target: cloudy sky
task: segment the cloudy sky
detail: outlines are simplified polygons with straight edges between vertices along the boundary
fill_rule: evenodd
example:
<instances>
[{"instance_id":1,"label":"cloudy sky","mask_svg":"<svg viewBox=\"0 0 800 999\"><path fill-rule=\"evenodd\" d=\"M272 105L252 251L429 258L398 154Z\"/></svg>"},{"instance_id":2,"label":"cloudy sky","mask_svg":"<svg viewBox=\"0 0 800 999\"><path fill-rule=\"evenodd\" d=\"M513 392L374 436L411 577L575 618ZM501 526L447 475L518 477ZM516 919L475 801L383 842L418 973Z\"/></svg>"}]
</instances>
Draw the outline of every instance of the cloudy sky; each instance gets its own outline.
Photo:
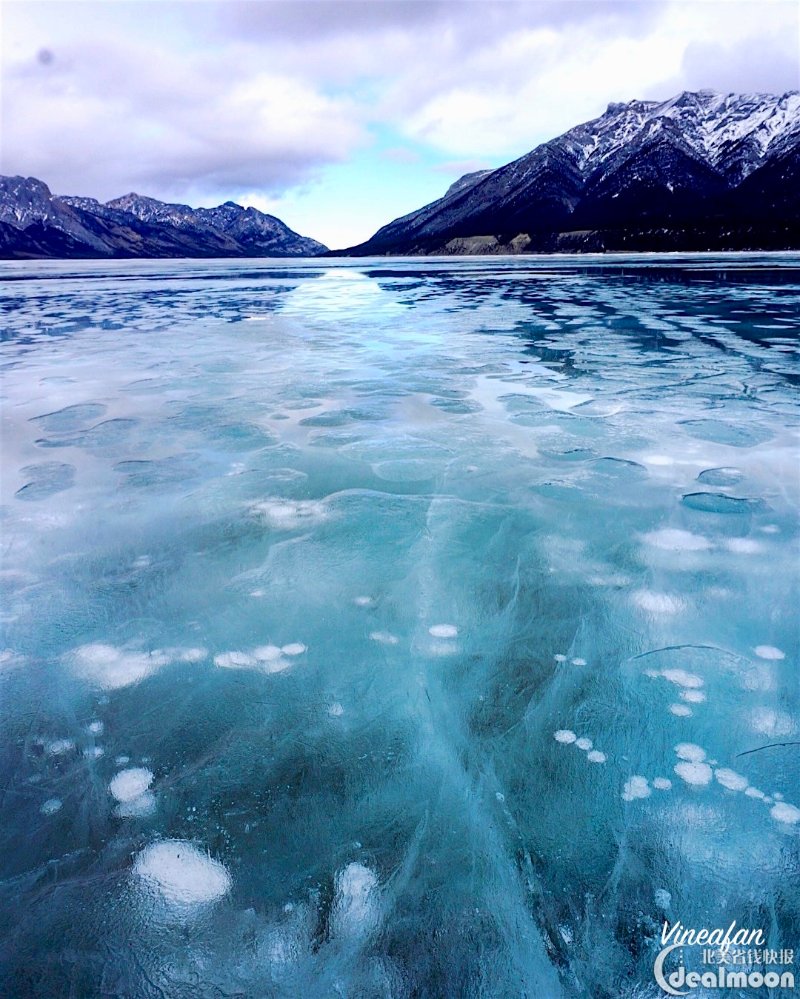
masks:
<instances>
[{"instance_id":1,"label":"cloudy sky","mask_svg":"<svg viewBox=\"0 0 800 999\"><path fill-rule=\"evenodd\" d=\"M165 199L211 206L229 198L276 214L297 230L338 248L364 239L385 222L438 197L462 172L507 162L575 124L601 114L609 101L669 97L683 89L782 92L800 87L800 4L787 0L345 0L2 0L2 116L0 120L0 173L39 176L56 192L111 198L132 190Z\"/></svg>"}]
</instances>

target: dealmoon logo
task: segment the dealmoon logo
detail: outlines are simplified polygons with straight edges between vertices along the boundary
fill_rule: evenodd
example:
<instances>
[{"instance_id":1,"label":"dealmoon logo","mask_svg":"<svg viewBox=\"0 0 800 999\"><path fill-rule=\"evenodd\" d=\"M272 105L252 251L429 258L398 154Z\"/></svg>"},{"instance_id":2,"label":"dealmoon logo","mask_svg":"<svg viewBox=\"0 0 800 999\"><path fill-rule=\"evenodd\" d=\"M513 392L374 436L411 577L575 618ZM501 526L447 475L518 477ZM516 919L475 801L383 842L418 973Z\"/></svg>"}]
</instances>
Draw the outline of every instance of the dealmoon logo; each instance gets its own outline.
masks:
<instances>
[{"instance_id":1,"label":"dealmoon logo","mask_svg":"<svg viewBox=\"0 0 800 999\"><path fill-rule=\"evenodd\" d=\"M688 996L689 990L701 987L707 989L766 988L794 989L795 981L793 971L771 971L765 972L740 969L735 970L724 964L701 972L695 971L687 971L683 964L673 971L665 974L664 965L670 953L684 945L675 943L659 951L654 963L654 976L657 983L664 992L672 996Z\"/></svg>"}]
</instances>

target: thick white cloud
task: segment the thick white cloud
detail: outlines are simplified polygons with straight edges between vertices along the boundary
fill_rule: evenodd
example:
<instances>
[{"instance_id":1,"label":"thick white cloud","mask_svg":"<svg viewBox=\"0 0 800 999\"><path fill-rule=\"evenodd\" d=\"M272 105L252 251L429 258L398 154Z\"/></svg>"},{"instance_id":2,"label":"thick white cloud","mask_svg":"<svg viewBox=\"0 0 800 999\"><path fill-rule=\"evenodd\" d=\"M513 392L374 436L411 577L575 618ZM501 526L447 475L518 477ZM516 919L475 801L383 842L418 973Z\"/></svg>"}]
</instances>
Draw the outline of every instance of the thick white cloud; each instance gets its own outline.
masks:
<instances>
[{"instance_id":1,"label":"thick white cloud","mask_svg":"<svg viewBox=\"0 0 800 999\"><path fill-rule=\"evenodd\" d=\"M6 0L4 11L1 172L38 175L58 191L108 198L132 189L157 196L210 203L247 194L273 204L324 204L326 169L357 159L361 171L369 168L368 148L374 136L391 136L389 149L376 145L371 169L404 166L415 198L421 176L452 162L500 163L602 111L610 100L668 96L682 89L783 90L798 87L798 7L794 0L544 0L535 3L512 0L235 0L164 2L160 0ZM376 226L394 214L395 186L375 209ZM409 194L397 191L397 207Z\"/></svg>"},{"instance_id":2,"label":"thick white cloud","mask_svg":"<svg viewBox=\"0 0 800 999\"><path fill-rule=\"evenodd\" d=\"M45 179L55 190L111 197L133 187L178 195L188 187L200 192L258 186L270 191L295 185L321 164L344 160L364 138L360 111L348 96L328 96L310 80L269 69L269 60L234 45L218 53L170 48L164 43L111 37L66 42L52 47L49 58L16 58L7 63L3 89L2 172L29 173Z\"/></svg>"}]
</instances>

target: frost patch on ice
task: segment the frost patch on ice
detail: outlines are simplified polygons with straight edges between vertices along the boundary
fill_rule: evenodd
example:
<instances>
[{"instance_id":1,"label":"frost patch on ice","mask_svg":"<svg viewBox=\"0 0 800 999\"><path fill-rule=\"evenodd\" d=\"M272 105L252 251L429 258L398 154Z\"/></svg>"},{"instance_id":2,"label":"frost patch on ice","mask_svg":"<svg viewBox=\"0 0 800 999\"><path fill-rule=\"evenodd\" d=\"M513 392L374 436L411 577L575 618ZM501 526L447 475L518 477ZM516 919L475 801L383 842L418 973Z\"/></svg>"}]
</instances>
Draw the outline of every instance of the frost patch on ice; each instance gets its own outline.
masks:
<instances>
[{"instance_id":1,"label":"frost patch on ice","mask_svg":"<svg viewBox=\"0 0 800 999\"><path fill-rule=\"evenodd\" d=\"M665 528L642 535L642 540L653 547L670 551L702 551L710 549L712 545L709 539L701 535L694 534L688 531L677 529Z\"/></svg>"},{"instance_id":2,"label":"frost patch on ice","mask_svg":"<svg viewBox=\"0 0 800 999\"><path fill-rule=\"evenodd\" d=\"M149 653L118 648L104 643L91 643L75 649L71 654L72 667L78 675L89 682L104 689L113 690L137 683L170 662L170 657L161 651Z\"/></svg>"},{"instance_id":3,"label":"frost patch on ice","mask_svg":"<svg viewBox=\"0 0 800 999\"><path fill-rule=\"evenodd\" d=\"M582 658L573 658L571 661L572 664L576 666L587 666L587 661Z\"/></svg>"},{"instance_id":4,"label":"frost patch on ice","mask_svg":"<svg viewBox=\"0 0 800 999\"><path fill-rule=\"evenodd\" d=\"M692 762L700 762L706 759L706 752L698 745L690 743L679 743L675 748L675 752L680 759Z\"/></svg>"},{"instance_id":5,"label":"frost patch on ice","mask_svg":"<svg viewBox=\"0 0 800 999\"><path fill-rule=\"evenodd\" d=\"M178 840L168 840L152 844L140 852L134 864L134 873L148 892L156 892L171 905L192 906L212 902L224 896L231 888L231 877L225 866L202 852L191 842Z\"/></svg>"},{"instance_id":6,"label":"frost patch on ice","mask_svg":"<svg viewBox=\"0 0 800 999\"><path fill-rule=\"evenodd\" d=\"M74 740L68 739L55 739L45 744L45 751L48 755L61 756L71 751L75 748L75 744Z\"/></svg>"},{"instance_id":7,"label":"frost patch on ice","mask_svg":"<svg viewBox=\"0 0 800 999\"><path fill-rule=\"evenodd\" d=\"M118 802L131 802L148 790L154 778L153 772L146 768L131 768L119 772L111 781L109 785L109 791Z\"/></svg>"},{"instance_id":8,"label":"frost patch on ice","mask_svg":"<svg viewBox=\"0 0 800 999\"><path fill-rule=\"evenodd\" d=\"M632 600L637 606L651 614L666 615L673 615L684 609L685 603L681 598L664 593L647 590L639 590L632 594Z\"/></svg>"},{"instance_id":9,"label":"frost patch on ice","mask_svg":"<svg viewBox=\"0 0 800 999\"><path fill-rule=\"evenodd\" d=\"M61 800L57 798L50 798L41 805L40 810L41 814L48 816L54 814L60 810L63 804Z\"/></svg>"},{"instance_id":10,"label":"frost patch on ice","mask_svg":"<svg viewBox=\"0 0 800 999\"><path fill-rule=\"evenodd\" d=\"M567 656L562 654L555 654L553 658L557 663L563 663L567 661Z\"/></svg>"},{"instance_id":11,"label":"frost patch on ice","mask_svg":"<svg viewBox=\"0 0 800 999\"><path fill-rule=\"evenodd\" d=\"M715 770L714 775L717 781L724 787L733 791L743 791L748 787L748 782L746 778L732 770L725 768Z\"/></svg>"},{"instance_id":12,"label":"frost patch on ice","mask_svg":"<svg viewBox=\"0 0 800 999\"><path fill-rule=\"evenodd\" d=\"M704 786L710 783L712 776L712 769L708 764L700 762L680 762L674 766L675 773L679 776L687 783L694 786Z\"/></svg>"},{"instance_id":13,"label":"frost patch on ice","mask_svg":"<svg viewBox=\"0 0 800 999\"><path fill-rule=\"evenodd\" d=\"M658 777L653 779L653 787L659 790L670 790L672 787L672 781L665 778Z\"/></svg>"},{"instance_id":14,"label":"frost patch on ice","mask_svg":"<svg viewBox=\"0 0 800 999\"><path fill-rule=\"evenodd\" d=\"M554 739L558 742L564 744L570 744L576 742L577 738L576 734L570 730L557 730L554 734Z\"/></svg>"},{"instance_id":15,"label":"frost patch on ice","mask_svg":"<svg viewBox=\"0 0 800 999\"><path fill-rule=\"evenodd\" d=\"M698 704L706 701L706 695L703 691L694 689L684 689L679 694L680 698L688 703L693 703Z\"/></svg>"},{"instance_id":16,"label":"frost patch on ice","mask_svg":"<svg viewBox=\"0 0 800 999\"><path fill-rule=\"evenodd\" d=\"M336 874L334 882L334 900L331 913L331 929L335 935L360 936L370 931L377 924L379 911L378 898L378 878L372 870L360 863L352 863Z\"/></svg>"},{"instance_id":17,"label":"frost patch on ice","mask_svg":"<svg viewBox=\"0 0 800 999\"><path fill-rule=\"evenodd\" d=\"M575 745L580 749L587 752L592 749L592 741L586 737L582 737L577 739Z\"/></svg>"},{"instance_id":18,"label":"frost patch on ice","mask_svg":"<svg viewBox=\"0 0 800 999\"><path fill-rule=\"evenodd\" d=\"M366 595L356 596L353 600L354 604L359 607L370 607L374 606L376 602L374 598Z\"/></svg>"},{"instance_id":19,"label":"frost patch on ice","mask_svg":"<svg viewBox=\"0 0 800 999\"><path fill-rule=\"evenodd\" d=\"M788 803L780 801L771 808L770 813L773 818L778 821L787 824L797 824L800 820L800 809Z\"/></svg>"},{"instance_id":20,"label":"frost patch on ice","mask_svg":"<svg viewBox=\"0 0 800 999\"><path fill-rule=\"evenodd\" d=\"M746 796L759 800L764 801L767 799L764 793L758 789L753 787L747 787L744 792Z\"/></svg>"},{"instance_id":21,"label":"frost patch on ice","mask_svg":"<svg viewBox=\"0 0 800 999\"><path fill-rule=\"evenodd\" d=\"M650 796L651 792L647 779L640 775L634 775L627 780L623 788L622 797L623 801L632 801L638 799L642 799Z\"/></svg>"},{"instance_id":22,"label":"frost patch on ice","mask_svg":"<svg viewBox=\"0 0 800 999\"><path fill-rule=\"evenodd\" d=\"M88 747L83 750L83 756L88 759L97 759L103 756L105 752L103 748L99 746L91 746L93 747Z\"/></svg>"},{"instance_id":23,"label":"frost patch on ice","mask_svg":"<svg viewBox=\"0 0 800 999\"><path fill-rule=\"evenodd\" d=\"M436 638L445 639L455 638L458 634L458 629L456 626L449 624L440 624L431 626L428 630L431 636Z\"/></svg>"},{"instance_id":24,"label":"frost patch on ice","mask_svg":"<svg viewBox=\"0 0 800 999\"><path fill-rule=\"evenodd\" d=\"M325 502L307 500L295 501L283 499L269 499L258 503L252 508L254 512L261 516L267 524L275 530L289 531L300 527L313 526L326 520L330 514Z\"/></svg>"},{"instance_id":25,"label":"frost patch on ice","mask_svg":"<svg viewBox=\"0 0 800 999\"><path fill-rule=\"evenodd\" d=\"M329 706L328 710L328 714L332 717L340 717L344 714L344 709L340 702L335 702Z\"/></svg>"},{"instance_id":26,"label":"frost patch on ice","mask_svg":"<svg viewBox=\"0 0 800 999\"><path fill-rule=\"evenodd\" d=\"M86 729L87 733L93 735L102 735L104 730L104 725L102 721L94 721L89 724Z\"/></svg>"},{"instance_id":27,"label":"frost patch on ice","mask_svg":"<svg viewBox=\"0 0 800 999\"><path fill-rule=\"evenodd\" d=\"M281 647L281 652L286 655L294 657L302 654L306 652L307 648L304 644L296 642L294 643L290 643Z\"/></svg>"},{"instance_id":28,"label":"frost patch on ice","mask_svg":"<svg viewBox=\"0 0 800 999\"><path fill-rule=\"evenodd\" d=\"M777 647L769 645L759 645L754 648L754 652L759 658L767 660L781 660L785 659L785 653Z\"/></svg>"},{"instance_id":29,"label":"frost patch on ice","mask_svg":"<svg viewBox=\"0 0 800 999\"><path fill-rule=\"evenodd\" d=\"M606 762L607 758L606 754L601 751L595 750L591 750L587 755L587 760L593 763L601 764Z\"/></svg>"},{"instance_id":30,"label":"frost patch on ice","mask_svg":"<svg viewBox=\"0 0 800 999\"><path fill-rule=\"evenodd\" d=\"M382 644L395 645L399 643L399 638L388 631L374 631L369 634L369 638L372 640Z\"/></svg>"},{"instance_id":31,"label":"frost patch on ice","mask_svg":"<svg viewBox=\"0 0 800 999\"><path fill-rule=\"evenodd\" d=\"M692 710L685 704L674 703L669 706L669 711L674 715L678 717L692 717Z\"/></svg>"}]
</instances>

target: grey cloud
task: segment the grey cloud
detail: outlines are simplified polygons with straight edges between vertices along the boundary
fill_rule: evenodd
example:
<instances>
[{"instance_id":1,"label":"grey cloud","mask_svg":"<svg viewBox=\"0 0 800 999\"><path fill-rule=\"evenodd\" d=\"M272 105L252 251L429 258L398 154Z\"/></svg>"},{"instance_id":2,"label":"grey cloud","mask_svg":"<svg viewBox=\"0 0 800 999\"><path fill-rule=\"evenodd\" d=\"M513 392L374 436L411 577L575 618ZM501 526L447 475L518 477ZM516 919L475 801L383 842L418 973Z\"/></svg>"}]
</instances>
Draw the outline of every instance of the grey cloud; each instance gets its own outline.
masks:
<instances>
[{"instance_id":1,"label":"grey cloud","mask_svg":"<svg viewBox=\"0 0 800 999\"><path fill-rule=\"evenodd\" d=\"M353 35L363 37L366 44L377 34L392 31L413 34L421 30L420 43L425 44L425 32L446 31L463 43L471 40L484 42L524 28L563 28L579 24L604 21L619 31L636 35L650 28L667 0L528 0L272 0L266 3L232 0L216 5L215 27L236 36L267 41L279 38L304 41Z\"/></svg>"},{"instance_id":2,"label":"grey cloud","mask_svg":"<svg viewBox=\"0 0 800 999\"><path fill-rule=\"evenodd\" d=\"M720 45L692 43L687 48L683 59L682 74L686 89L697 89L710 86L720 90L777 93L800 88L800 51L796 37L764 37L751 39L730 47Z\"/></svg>"}]
</instances>

